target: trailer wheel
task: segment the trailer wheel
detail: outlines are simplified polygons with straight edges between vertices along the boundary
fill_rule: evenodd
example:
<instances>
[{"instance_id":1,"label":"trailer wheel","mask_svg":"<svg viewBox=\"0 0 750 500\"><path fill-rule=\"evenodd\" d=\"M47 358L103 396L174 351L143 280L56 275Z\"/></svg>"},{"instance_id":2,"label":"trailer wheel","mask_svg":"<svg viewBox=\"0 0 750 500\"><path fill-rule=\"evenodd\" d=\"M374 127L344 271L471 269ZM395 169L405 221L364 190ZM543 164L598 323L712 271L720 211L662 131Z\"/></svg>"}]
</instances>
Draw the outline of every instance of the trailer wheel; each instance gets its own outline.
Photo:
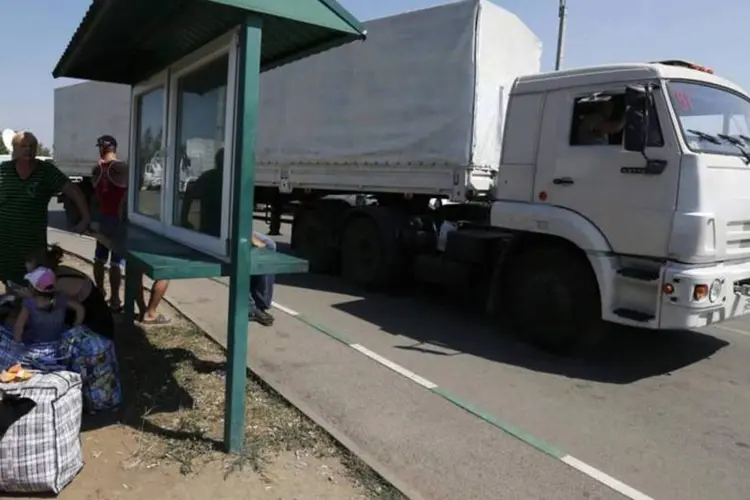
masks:
<instances>
[{"instance_id":1,"label":"trailer wheel","mask_svg":"<svg viewBox=\"0 0 750 500\"><path fill-rule=\"evenodd\" d=\"M323 226L322 214L319 209L302 208L294 216L292 229L291 244L293 250L302 258L308 260L311 272L324 273L332 271L336 263L336 255L329 238L330 229Z\"/></svg>"},{"instance_id":2,"label":"trailer wheel","mask_svg":"<svg viewBox=\"0 0 750 500\"><path fill-rule=\"evenodd\" d=\"M595 276L588 263L579 255L564 246L530 248L512 260L509 278L504 284L504 292L513 324L519 337L543 349L558 354L574 354L591 347L600 340L604 332L598 287Z\"/></svg>"},{"instance_id":3,"label":"trailer wheel","mask_svg":"<svg viewBox=\"0 0 750 500\"><path fill-rule=\"evenodd\" d=\"M342 247L341 266L342 276L348 281L366 288L378 288L386 285L389 281L390 272L387 255L387 246L382 242L381 233L375 222L367 217L357 217L345 226L342 240Z\"/></svg>"}]
</instances>

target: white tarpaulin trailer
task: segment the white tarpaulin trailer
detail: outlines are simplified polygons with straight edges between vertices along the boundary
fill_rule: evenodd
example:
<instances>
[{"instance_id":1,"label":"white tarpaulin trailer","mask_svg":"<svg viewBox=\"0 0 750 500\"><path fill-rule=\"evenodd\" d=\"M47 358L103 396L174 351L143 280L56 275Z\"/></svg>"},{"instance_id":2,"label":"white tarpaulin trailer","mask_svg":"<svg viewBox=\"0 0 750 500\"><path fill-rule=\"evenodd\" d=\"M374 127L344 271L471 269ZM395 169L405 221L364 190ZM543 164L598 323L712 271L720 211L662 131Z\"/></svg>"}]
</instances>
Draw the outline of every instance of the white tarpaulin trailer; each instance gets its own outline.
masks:
<instances>
[{"instance_id":1,"label":"white tarpaulin trailer","mask_svg":"<svg viewBox=\"0 0 750 500\"><path fill-rule=\"evenodd\" d=\"M112 135L118 140L118 155L127 162L129 139L131 91L130 86L98 82L83 82L77 84L56 88L54 92L54 160L57 166L68 176L90 176L98 158L98 151L95 146L97 137L106 134Z\"/></svg>"},{"instance_id":2,"label":"white tarpaulin trailer","mask_svg":"<svg viewBox=\"0 0 750 500\"><path fill-rule=\"evenodd\" d=\"M261 79L261 99L257 145L258 168L255 181L260 185L278 185L284 192L297 187L351 191L434 193L461 199L467 190L488 190L491 174L499 164L505 106L515 78L540 71L541 42L529 28L513 14L487 0L468 0L367 22L368 40L355 43L264 73Z\"/></svg>"}]
</instances>

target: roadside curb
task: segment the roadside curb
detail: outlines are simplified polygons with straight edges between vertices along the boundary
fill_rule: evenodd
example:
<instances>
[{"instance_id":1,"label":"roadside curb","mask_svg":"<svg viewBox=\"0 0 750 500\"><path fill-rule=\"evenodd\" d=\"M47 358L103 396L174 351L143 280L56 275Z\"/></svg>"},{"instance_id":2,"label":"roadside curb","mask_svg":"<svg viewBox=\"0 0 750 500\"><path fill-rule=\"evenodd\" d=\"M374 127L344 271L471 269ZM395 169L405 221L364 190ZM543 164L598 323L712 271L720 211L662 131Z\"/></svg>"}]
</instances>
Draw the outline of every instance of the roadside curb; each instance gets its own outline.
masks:
<instances>
[{"instance_id":1,"label":"roadside curb","mask_svg":"<svg viewBox=\"0 0 750 500\"><path fill-rule=\"evenodd\" d=\"M360 459L377 474L406 497L411 500L425 500L424 497L403 481L389 468L369 453L364 450L336 428L327 420L312 409L299 397L292 391L283 388L278 384L271 382L259 371L250 366L246 366L247 371L261 380L270 388L320 427L334 439L341 446ZM210 327L199 318L183 309L169 294L165 294L163 300L200 330L206 338L226 351L226 346L210 333ZM63 244L57 243L66 254L93 265L93 260L78 253L64 248ZM150 288L144 285L145 291Z\"/></svg>"}]
</instances>

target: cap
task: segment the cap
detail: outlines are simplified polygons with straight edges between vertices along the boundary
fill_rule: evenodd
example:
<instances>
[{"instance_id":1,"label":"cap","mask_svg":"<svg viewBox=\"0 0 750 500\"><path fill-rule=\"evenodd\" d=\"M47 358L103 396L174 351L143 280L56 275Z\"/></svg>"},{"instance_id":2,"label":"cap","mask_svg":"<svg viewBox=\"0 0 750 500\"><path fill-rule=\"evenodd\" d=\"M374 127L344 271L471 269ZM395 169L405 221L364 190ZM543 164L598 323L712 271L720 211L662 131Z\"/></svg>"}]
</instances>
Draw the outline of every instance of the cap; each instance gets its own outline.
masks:
<instances>
[{"instance_id":1,"label":"cap","mask_svg":"<svg viewBox=\"0 0 750 500\"><path fill-rule=\"evenodd\" d=\"M117 148L117 141L113 136L109 135L102 135L97 140L96 147L113 148Z\"/></svg>"},{"instance_id":2,"label":"cap","mask_svg":"<svg viewBox=\"0 0 750 500\"><path fill-rule=\"evenodd\" d=\"M56 283L55 273L50 269L45 267L40 267L25 275L25 279L29 282L32 287L38 291L43 292L53 291Z\"/></svg>"}]
</instances>

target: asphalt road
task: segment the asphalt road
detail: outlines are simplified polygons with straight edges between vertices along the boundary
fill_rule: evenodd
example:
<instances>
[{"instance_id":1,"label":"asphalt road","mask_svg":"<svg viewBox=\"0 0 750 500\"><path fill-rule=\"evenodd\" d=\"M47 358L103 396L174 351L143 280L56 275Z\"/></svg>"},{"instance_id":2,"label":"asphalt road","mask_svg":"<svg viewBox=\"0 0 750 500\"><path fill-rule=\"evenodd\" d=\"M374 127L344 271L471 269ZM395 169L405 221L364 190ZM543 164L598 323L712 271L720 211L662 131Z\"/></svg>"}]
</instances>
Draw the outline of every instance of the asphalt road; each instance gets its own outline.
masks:
<instances>
[{"instance_id":1,"label":"asphalt road","mask_svg":"<svg viewBox=\"0 0 750 500\"><path fill-rule=\"evenodd\" d=\"M649 332L620 328L613 330L605 344L588 359L572 361L553 358L498 333L498 328L448 295L428 297L417 293L399 296L369 295L348 286L335 277L309 275L279 278L275 300L437 385L477 407L557 447L655 499L703 500L745 500L750 494L750 387L750 318L695 332ZM491 446L527 447L525 460L538 460L538 474L527 474L521 480L538 484L542 493L526 493L526 498L560 498L623 498L592 484L581 485L581 473L569 468L562 472L540 458L528 458L543 454L466 414L462 426L448 428L452 435L441 434L441 419L456 418L446 406L434 406L424 424L434 426L434 441L457 447L471 443L473 461L503 470L518 466L496 451ZM481 493L482 474L453 478L472 484L470 498L525 498L496 491ZM357 381L360 391L374 391L373 409L383 406L389 394L382 381ZM448 456L439 463L423 463L422 468L447 467L445 474L451 475ZM279 242L287 242L290 228L284 225ZM403 378L398 384L411 384Z\"/></svg>"}]
</instances>

